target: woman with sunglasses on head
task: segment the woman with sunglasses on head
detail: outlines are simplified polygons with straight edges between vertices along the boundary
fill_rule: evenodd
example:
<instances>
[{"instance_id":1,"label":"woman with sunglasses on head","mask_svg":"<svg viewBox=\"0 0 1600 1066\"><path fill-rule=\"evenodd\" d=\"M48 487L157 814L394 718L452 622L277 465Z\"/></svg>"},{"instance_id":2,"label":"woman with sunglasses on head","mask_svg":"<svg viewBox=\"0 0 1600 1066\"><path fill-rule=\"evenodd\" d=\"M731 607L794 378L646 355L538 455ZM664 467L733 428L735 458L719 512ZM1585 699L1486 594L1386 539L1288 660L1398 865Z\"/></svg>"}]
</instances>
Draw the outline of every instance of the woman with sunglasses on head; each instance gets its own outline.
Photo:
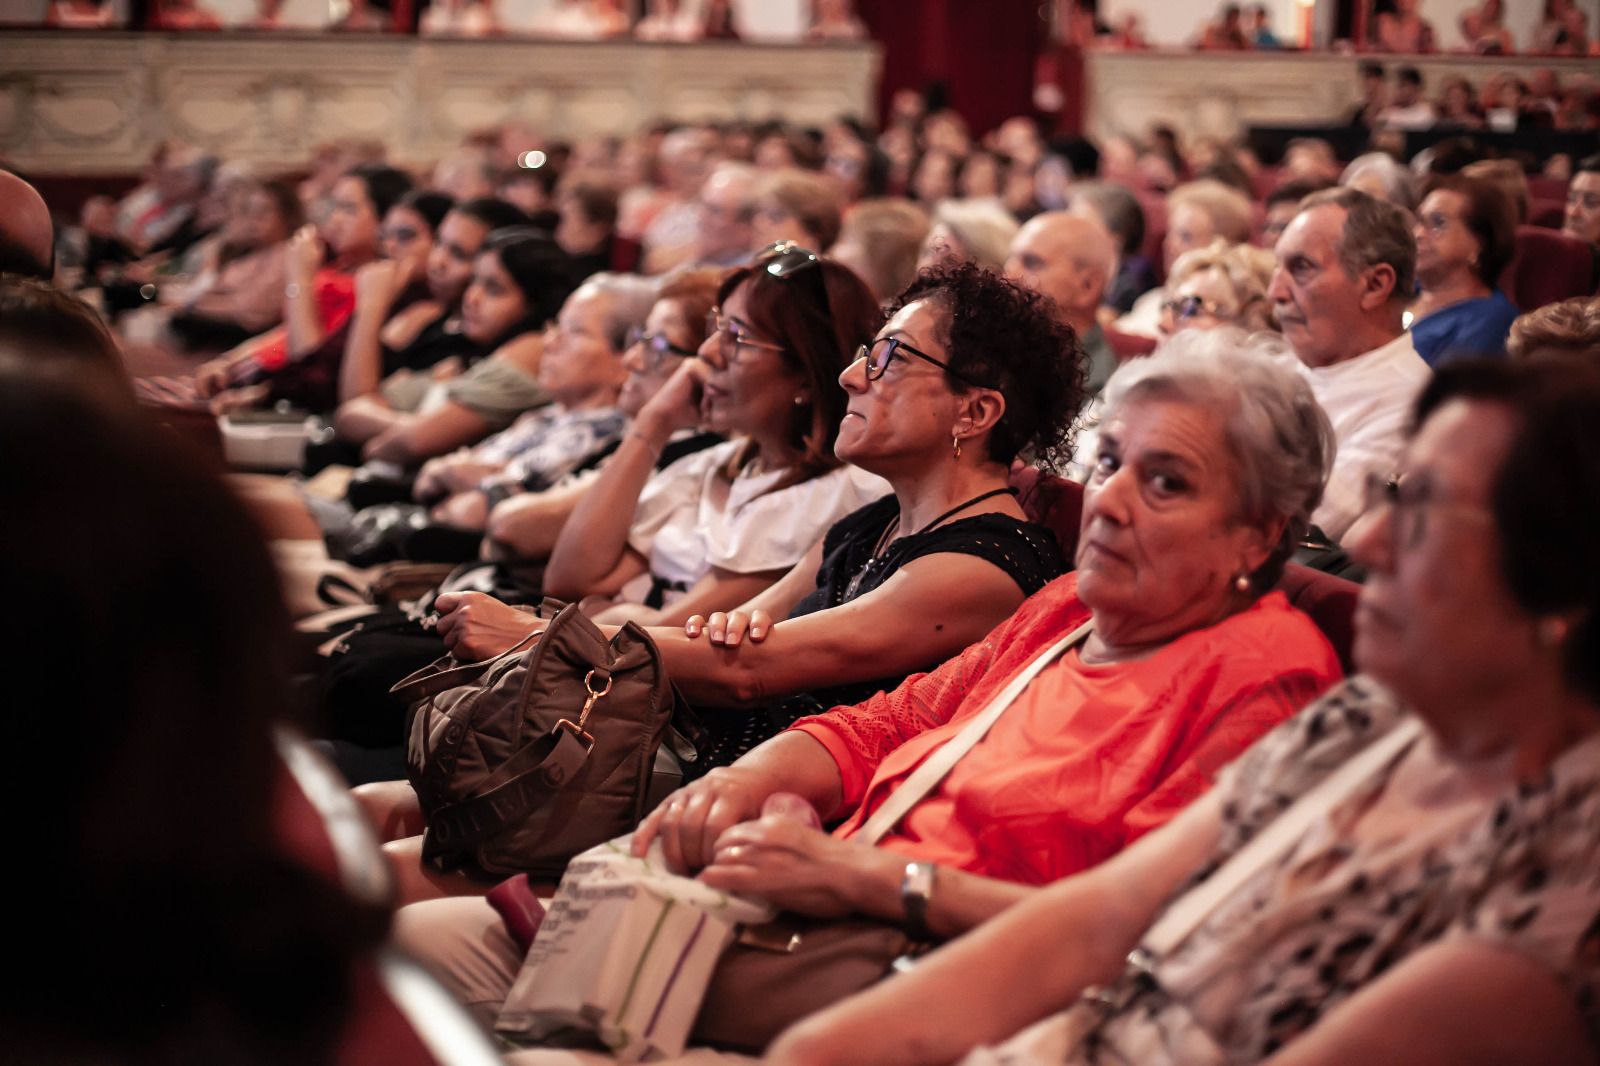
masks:
<instances>
[{"instance_id":1,"label":"woman with sunglasses on head","mask_svg":"<svg viewBox=\"0 0 1600 1066\"><path fill-rule=\"evenodd\" d=\"M732 608L765 589L794 566L831 523L881 493L882 482L840 462L832 447L846 403L836 380L857 347L869 338L880 317L870 291L846 268L793 245L779 245L723 280L706 341L641 411L595 485L584 495L552 553L545 576L545 593L568 599L599 595L622 601L600 620L680 625L692 614ZM687 457L656 474L655 464L671 435L694 425L729 436L728 442Z\"/></svg>"},{"instance_id":2,"label":"woman with sunglasses on head","mask_svg":"<svg viewBox=\"0 0 1600 1066\"><path fill-rule=\"evenodd\" d=\"M1082 355L1071 333L1051 316L1037 296L969 263L924 275L898 297L888 322L838 377L848 403L833 450L839 458L886 479L893 492L840 519L781 580L733 611L694 613L681 628L652 629L674 683L699 708L712 741L695 768L725 765L802 716L860 701L946 659L982 637L1065 568L1053 533L1025 518L1008 483L1010 465L1022 451L1046 461L1061 449L1083 393ZM440 630L460 658L495 654L517 637L489 627L481 616L495 609L468 601L444 600Z\"/></svg>"},{"instance_id":3,"label":"woman with sunglasses on head","mask_svg":"<svg viewBox=\"0 0 1600 1066\"><path fill-rule=\"evenodd\" d=\"M1235 245L1219 240L1206 247L1186 252L1175 261L1165 287L1166 295L1161 304L1158 327L1162 340L1186 329L1211 329L1230 324L1251 332L1276 329L1266 292L1275 263L1271 252L1248 245Z\"/></svg>"}]
</instances>

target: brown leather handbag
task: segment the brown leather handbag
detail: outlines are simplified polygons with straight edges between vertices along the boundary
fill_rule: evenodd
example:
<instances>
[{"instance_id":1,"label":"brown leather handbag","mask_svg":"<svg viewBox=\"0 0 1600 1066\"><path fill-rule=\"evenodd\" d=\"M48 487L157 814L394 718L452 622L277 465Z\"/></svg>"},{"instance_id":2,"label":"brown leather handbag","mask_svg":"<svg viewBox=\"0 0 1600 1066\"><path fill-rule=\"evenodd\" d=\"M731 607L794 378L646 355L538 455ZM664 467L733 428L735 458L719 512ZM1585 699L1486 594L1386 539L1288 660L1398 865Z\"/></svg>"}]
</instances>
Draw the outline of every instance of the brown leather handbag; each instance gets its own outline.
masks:
<instances>
[{"instance_id":1,"label":"brown leather handbag","mask_svg":"<svg viewBox=\"0 0 1600 1066\"><path fill-rule=\"evenodd\" d=\"M391 690L413 701L408 742L408 773L427 819L422 859L437 868L496 874L528 873L538 878L557 878L573 855L632 830L647 812L650 801L664 793L656 757L680 707L654 644L644 630L631 622L609 641L576 607L548 599L533 613L544 622L535 633L497 658L464 666L448 656L405 678Z\"/></svg>"}]
</instances>

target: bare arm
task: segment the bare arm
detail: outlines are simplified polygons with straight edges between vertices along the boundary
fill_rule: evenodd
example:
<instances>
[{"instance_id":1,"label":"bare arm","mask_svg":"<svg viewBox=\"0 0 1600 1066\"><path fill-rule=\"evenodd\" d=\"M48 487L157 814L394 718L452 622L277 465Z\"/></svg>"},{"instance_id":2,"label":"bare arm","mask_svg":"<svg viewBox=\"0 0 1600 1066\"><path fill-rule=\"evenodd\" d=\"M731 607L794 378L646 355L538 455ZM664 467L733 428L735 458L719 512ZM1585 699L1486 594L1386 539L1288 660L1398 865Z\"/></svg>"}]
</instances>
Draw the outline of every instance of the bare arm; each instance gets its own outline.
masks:
<instances>
[{"instance_id":1,"label":"bare arm","mask_svg":"<svg viewBox=\"0 0 1600 1066\"><path fill-rule=\"evenodd\" d=\"M335 431L340 438L354 443L363 444L375 437L400 425L413 416L405 412L398 411L390 406L380 393L374 392L346 400L337 408L333 421Z\"/></svg>"},{"instance_id":2,"label":"bare arm","mask_svg":"<svg viewBox=\"0 0 1600 1066\"><path fill-rule=\"evenodd\" d=\"M951 1062L973 1047L999 1041L1052 1012L1066 1007L1087 986L1116 978L1123 961L1173 892L1213 850L1220 836L1220 799L1214 793L1102 865L1044 889L922 961L919 965L798 1024L781 1037L764 1061L780 1066L939 1063Z\"/></svg>"},{"instance_id":3,"label":"bare arm","mask_svg":"<svg viewBox=\"0 0 1600 1066\"><path fill-rule=\"evenodd\" d=\"M594 485L594 477L575 478L543 492L519 494L501 503L490 512L486 526L485 550L490 558L511 559L544 559L553 550L560 533L586 491Z\"/></svg>"},{"instance_id":4,"label":"bare arm","mask_svg":"<svg viewBox=\"0 0 1600 1066\"><path fill-rule=\"evenodd\" d=\"M1355 1062L1370 1066L1494 1066L1505 1063L1586 1064L1595 1062L1595 1053L1575 1005L1549 972L1527 957L1488 942L1466 940L1439 944L1418 952L1349 998L1268 1062L1268 1066L1331 1066Z\"/></svg>"},{"instance_id":5,"label":"bare arm","mask_svg":"<svg viewBox=\"0 0 1600 1066\"><path fill-rule=\"evenodd\" d=\"M631 620L647 626L673 627L668 631L682 636L682 624L693 614L729 609L769 588L785 572L769 571L746 574L736 573L714 567L671 605L660 609L652 609L638 605L620 605L604 613L597 621L619 623Z\"/></svg>"},{"instance_id":6,"label":"bare arm","mask_svg":"<svg viewBox=\"0 0 1600 1066\"><path fill-rule=\"evenodd\" d=\"M258 351L282 340L285 335L284 327L276 327L249 339L199 366L195 372L195 385L201 396L214 396L227 387L235 368L255 356Z\"/></svg>"},{"instance_id":7,"label":"bare arm","mask_svg":"<svg viewBox=\"0 0 1600 1066\"><path fill-rule=\"evenodd\" d=\"M368 441L363 449L363 458L387 460L411 465L480 439L490 428L481 416L461 404L448 401L428 413L403 416L388 429Z\"/></svg>"},{"instance_id":8,"label":"bare arm","mask_svg":"<svg viewBox=\"0 0 1600 1066\"><path fill-rule=\"evenodd\" d=\"M439 310L438 305L426 300L395 316L395 325L409 327L393 334L385 327L390 323L394 302L407 281L410 264L381 260L361 266L355 277L355 306L345 350L339 372L339 399L345 401L374 392L382 379L382 346L384 341L405 343Z\"/></svg>"},{"instance_id":9,"label":"bare arm","mask_svg":"<svg viewBox=\"0 0 1600 1066\"><path fill-rule=\"evenodd\" d=\"M290 358L304 357L320 346L325 338L325 328L318 309L316 295L316 272L324 256L322 244L313 226L305 226L291 238L287 250L287 269L289 281L284 292L283 317Z\"/></svg>"},{"instance_id":10,"label":"bare arm","mask_svg":"<svg viewBox=\"0 0 1600 1066\"><path fill-rule=\"evenodd\" d=\"M675 681L691 701L717 706L750 706L809 687L842 684L911 672L945 660L986 635L1013 612L1025 597L1014 581L995 565L969 554L941 553L918 558L902 567L882 586L844 605L774 624L761 643L744 642L730 648L676 630L652 634Z\"/></svg>"},{"instance_id":11,"label":"bare arm","mask_svg":"<svg viewBox=\"0 0 1600 1066\"><path fill-rule=\"evenodd\" d=\"M577 502L551 552L545 575L545 591L551 596L574 599L600 590L601 579L613 571L628 550L628 535L641 492L654 471L656 452L637 426L628 432L603 468L596 483Z\"/></svg>"},{"instance_id":12,"label":"bare arm","mask_svg":"<svg viewBox=\"0 0 1600 1066\"><path fill-rule=\"evenodd\" d=\"M823 540L819 539L799 562L781 578L764 591L738 606L738 610L748 613L763 611L773 618L786 618L797 603L817 587L817 580L823 556Z\"/></svg>"},{"instance_id":13,"label":"bare arm","mask_svg":"<svg viewBox=\"0 0 1600 1066\"><path fill-rule=\"evenodd\" d=\"M706 367L692 358L681 367L645 406L603 468L599 478L575 508L552 551L545 575L545 589L549 595L573 599L599 591L600 580L615 569L628 551L628 535L640 497L664 445L676 429L692 424L698 415L699 383Z\"/></svg>"}]
</instances>

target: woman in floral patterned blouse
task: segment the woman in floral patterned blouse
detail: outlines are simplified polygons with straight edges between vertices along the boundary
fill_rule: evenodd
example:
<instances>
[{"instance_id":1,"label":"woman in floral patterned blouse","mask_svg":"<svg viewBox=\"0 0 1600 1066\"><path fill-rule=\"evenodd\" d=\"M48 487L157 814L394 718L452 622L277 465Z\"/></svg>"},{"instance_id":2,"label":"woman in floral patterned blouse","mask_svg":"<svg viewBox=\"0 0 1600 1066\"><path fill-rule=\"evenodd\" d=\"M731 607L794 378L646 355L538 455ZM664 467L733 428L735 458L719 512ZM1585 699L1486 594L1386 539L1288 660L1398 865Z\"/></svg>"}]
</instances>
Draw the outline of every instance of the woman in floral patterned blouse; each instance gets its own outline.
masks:
<instances>
[{"instance_id":1,"label":"woman in floral patterned blouse","mask_svg":"<svg viewBox=\"0 0 1600 1066\"><path fill-rule=\"evenodd\" d=\"M794 1064L948 1062L1069 1007L1011 1042L971 1053L967 1063L1230 1063L1313 1064L1593 1062L1600 1020L1600 559L1600 369L1570 361L1508 365L1461 364L1443 369L1419 401L1417 430L1400 476L1371 485L1378 507L1352 531L1348 548L1371 569L1358 616L1357 660L1366 673L1337 688L1255 745L1201 802L1098 868L1056 884L895 979L796 1026L767 1061ZM1393 745L1290 839L1165 955L1123 964L1161 915L1352 755L1387 738Z\"/></svg>"}]
</instances>

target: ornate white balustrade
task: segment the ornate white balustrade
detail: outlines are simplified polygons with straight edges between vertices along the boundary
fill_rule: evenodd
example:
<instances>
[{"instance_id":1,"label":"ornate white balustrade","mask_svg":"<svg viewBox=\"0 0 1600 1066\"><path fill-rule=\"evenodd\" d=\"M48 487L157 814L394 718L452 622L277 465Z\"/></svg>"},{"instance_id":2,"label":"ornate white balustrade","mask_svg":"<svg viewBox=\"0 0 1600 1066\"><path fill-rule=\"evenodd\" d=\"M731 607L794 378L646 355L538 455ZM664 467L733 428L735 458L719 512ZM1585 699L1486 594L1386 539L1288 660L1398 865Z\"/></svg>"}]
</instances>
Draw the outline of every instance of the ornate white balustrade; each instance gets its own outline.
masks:
<instances>
[{"instance_id":1,"label":"ornate white balustrade","mask_svg":"<svg viewBox=\"0 0 1600 1066\"><path fill-rule=\"evenodd\" d=\"M630 132L659 119L786 119L815 125L840 114L872 115L881 56L873 45L660 44L428 39L347 35L89 33L16 31L0 34L0 156L29 171L63 174L136 172L162 137L180 137L228 158L287 168L303 164L316 143L349 137L381 139L397 161L423 163L447 152L472 130L509 120L525 121L552 138Z\"/></svg>"},{"instance_id":2,"label":"ornate white balustrade","mask_svg":"<svg viewBox=\"0 0 1600 1066\"><path fill-rule=\"evenodd\" d=\"M1092 137L1141 136L1157 121L1169 124L1186 136L1232 137L1250 125L1307 125L1344 121L1359 100L1358 67L1363 60L1379 60L1392 72L1398 66L1413 65L1423 74L1428 96L1433 99L1446 77L1461 75L1477 86L1499 71L1515 71L1525 79L1538 67L1550 67L1566 82L1573 74L1595 75L1595 60L1586 58L1434 56L1362 56L1322 53L1092 52L1087 56L1087 130Z\"/></svg>"}]
</instances>

